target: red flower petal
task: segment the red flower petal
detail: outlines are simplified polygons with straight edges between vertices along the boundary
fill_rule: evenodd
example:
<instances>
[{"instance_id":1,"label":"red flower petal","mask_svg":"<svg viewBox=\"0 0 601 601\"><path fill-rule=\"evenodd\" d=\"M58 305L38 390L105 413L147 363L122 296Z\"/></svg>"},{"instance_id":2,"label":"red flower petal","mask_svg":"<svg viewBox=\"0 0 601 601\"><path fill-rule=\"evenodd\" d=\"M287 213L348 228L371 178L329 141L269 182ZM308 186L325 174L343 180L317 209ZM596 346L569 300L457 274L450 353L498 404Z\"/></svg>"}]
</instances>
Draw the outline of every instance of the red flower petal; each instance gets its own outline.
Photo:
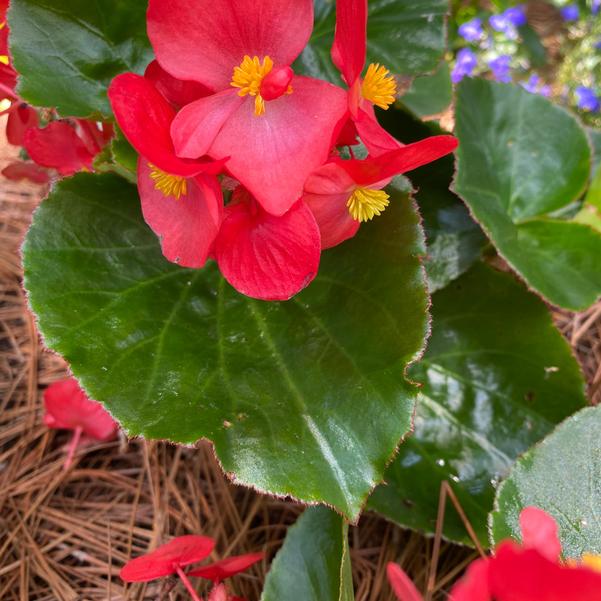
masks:
<instances>
[{"instance_id":1,"label":"red flower petal","mask_svg":"<svg viewBox=\"0 0 601 601\"><path fill-rule=\"evenodd\" d=\"M176 156L171 138L170 128L176 112L148 79L132 73L125 73L114 78L108 90L109 98L118 123L127 139L141 155L160 169L171 174L189 177L214 169L215 165L205 160L187 161Z\"/></svg>"},{"instance_id":2,"label":"red flower petal","mask_svg":"<svg viewBox=\"0 0 601 601\"><path fill-rule=\"evenodd\" d=\"M106 440L112 438L116 433L118 425L100 403L89 399L74 377L51 384L44 392L44 403L46 412L45 421L47 426L56 429L63 429L74 430L78 427L82 428L84 434L96 440Z\"/></svg>"},{"instance_id":3,"label":"red flower petal","mask_svg":"<svg viewBox=\"0 0 601 601\"><path fill-rule=\"evenodd\" d=\"M29 128L38 126L39 121L37 113L33 108L26 104L20 104L15 110L11 110L7 119L6 132L7 139L10 144L17 146L23 146L25 133Z\"/></svg>"},{"instance_id":4,"label":"red flower petal","mask_svg":"<svg viewBox=\"0 0 601 601\"><path fill-rule=\"evenodd\" d=\"M601 574L586 568L563 566L547 559L534 549L523 549L511 542L504 542L499 547L494 558L489 564L489 576L491 595L496 601L598 601L601 597Z\"/></svg>"},{"instance_id":5,"label":"red flower petal","mask_svg":"<svg viewBox=\"0 0 601 601\"><path fill-rule=\"evenodd\" d=\"M138 165L138 186L144 219L161 240L163 254L170 261L186 267L199 268L205 264L220 226L223 207L223 199L218 180L214 176L201 174L194 179L190 178L186 182L186 193L179 198L168 196L155 188L155 183L151 176L152 169L144 158L140 158Z\"/></svg>"},{"instance_id":6,"label":"red flower petal","mask_svg":"<svg viewBox=\"0 0 601 601\"><path fill-rule=\"evenodd\" d=\"M209 152L215 159L230 157L227 167L229 172L247 188L268 213L281 216L301 197L305 181L310 173L326 161L346 111L346 96L343 90L326 82L304 77L295 77L292 82L293 93L266 103L266 113L258 118L254 114L254 100L250 97L231 115L216 138Z\"/></svg>"},{"instance_id":7,"label":"red flower petal","mask_svg":"<svg viewBox=\"0 0 601 601\"><path fill-rule=\"evenodd\" d=\"M450 601L492 601L489 586L489 559L478 559L469 566L464 577L453 587L450 597Z\"/></svg>"},{"instance_id":8,"label":"red flower petal","mask_svg":"<svg viewBox=\"0 0 601 601\"><path fill-rule=\"evenodd\" d=\"M373 106L366 102L363 108L358 110L355 120L355 125L360 138L368 150L370 156L377 157L390 151L395 150L403 145L391 135L381 126L377 120Z\"/></svg>"},{"instance_id":9,"label":"red flower petal","mask_svg":"<svg viewBox=\"0 0 601 601\"><path fill-rule=\"evenodd\" d=\"M165 97L168 102L177 107L181 107L191 103L200 98L211 94L211 90L199 83L194 81L186 81L177 79L165 71L155 59L147 66L144 77L152 82L160 93Z\"/></svg>"},{"instance_id":10,"label":"red flower petal","mask_svg":"<svg viewBox=\"0 0 601 601\"><path fill-rule=\"evenodd\" d=\"M239 189L235 195L235 201L226 206L224 220L215 244L215 256L224 277L236 290L250 297L265 300L287 300L308 285L317 274L320 257L320 242L319 229L311 212L305 203L299 201L283 216L277 217L266 213L246 192Z\"/></svg>"},{"instance_id":11,"label":"red flower petal","mask_svg":"<svg viewBox=\"0 0 601 601\"><path fill-rule=\"evenodd\" d=\"M0 89L0 99L10 98L15 100L16 96L14 90L17 84L17 74L12 66L0 63L0 85L2 89Z\"/></svg>"},{"instance_id":12,"label":"red flower petal","mask_svg":"<svg viewBox=\"0 0 601 601\"><path fill-rule=\"evenodd\" d=\"M263 57L270 56L276 66L288 66L294 61L308 42L313 26L313 0L262 0L258 6L256 0L150 0L148 12L148 34L159 62L169 73L180 79L197 81L217 92L229 88L234 68L239 65L245 55Z\"/></svg>"},{"instance_id":13,"label":"red flower petal","mask_svg":"<svg viewBox=\"0 0 601 601\"><path fill-rule=\"evenodd\" d=\"M561 554L561 543L558 536L558 529L557 524L553 518L544 511L536 507L530 506L522 510L519 519L521 530L523 547L535 549L543 556L552 561L557 561Z\"/></svg>"},{"instance_id":14,"label":"red flower petal","mask_svg":"<svg viewBox=\"0 0 601 601\"><path fill-rule=\"evenodd\" d=\"M145 582L174 574L178 567L183 567L203 560L210 554L214 547L215 543L213 539L207 537L191 535L177 537L152 552L129 561L120 571L120 577L127 582Z\"/></svg>"},{"instance_id":15,"label":"red flower petal","mask_svg":"<svg viewBox=\"0 0 601 601\"><path fill-rule=\"evenodd\" d=\"M209 594L208 601L230 601L230 597L228 594L227 588L222 584L221 584L214 587Z\"/></svg>"},{"instance_id":16,"label":"red flower petal","mask_svg":"<svg viewBox=\"0 0 601 601\"><path fill-rule=\"evenodd\" d=\"M341 165L359 186L372 186L389 179L399 174L410 171L440 158L454 151L458 144L457 139L452 136L433 136L412 144L407 145L379 156L361 160L337 161Z\"/></svg>"},{"instance_id":17,"label":"red flower petal","mask_svg":"<svg viewBox=\"0 0 601 601\"><path fill-rule=\"evenodd\" d=\"M387 574L389 582L396 596L399 601L423 601L423 598L411 580L397 564L391 562L387 564Z\"/></svg>"},{"instance_id":18,"label":"red flower petal","mask_svg":"<svg viewBox=\"0 0 601 601\"><path fill-rule=\"evenodd\" d=\"M25 179L37 184L44 184L49 182L50 178L48 171L34 163L30 163L19 161L17 161L10 164L2 170L2 174L8 179L14 181L20 181Z\"/></svg>"},{"instance_id":19,"label":"red flower petal","mask_svg":"<svg viewBox=\"0 0 601 601\"><path fill-rule=\"evenodd\" d=\"M320 231L322 249L333 247L354 236L360 227L360 223L353 219L346 204L352 191L356 186L354 181L338 162L329 162L309 176L305 185L305 192L303 199L311 210L318 224Z\"/></svg>"},{"instance_id":20,"label":"red flower petal","mask_svg":"<svg viewBox=\"0 0 601 601\"><path fill-rule=\"evenodd\" d=\"M171 133L174 145L179 156L191 159L207 154L225 123L238 108L244 103L244 99L240 97L235 89L229 89L207 97L202 98L183 108L178 114L171 127Z\"/></svg>"},{"instance_id":21,"label":"red flower petal","mask_svg":"<svg viewBox=\"0 0 601 601\"><path fill-rule=\"evenodd\" d=\"M39 165L50 168L55 168L62 176L68 176L84 169L91 170L94 157L69 123L65 121L53 121L44 128L29 128L24 134L24 146L32 160Z\"/></svg>"},{"instance_id":22,"label":"red flower petal","mask_svg":"<svg viewBox=\"0 0 601 601\"><path fill-rule=\"evenodd\" d=\"M102 124L100 129L96 122L83 119L77 119L76 122L79 135L89 152L95 157L101 151L114 134L114 129L112 125L107 123Z\"/></svg>"},{"instance_id":23,"label":"red flower petal","mask_svg":"<svg viewBox=\"0 0 601 601\"><path fill-rule=\"evenodd\" d=\"M265 554L261 552L227 558L209 565L191 571L188 575L207 579L217 583L246 570L256 563L260 561L264 558Z\"/></svg>"},{"instance_id":24,"label":"red flower petal","mask_svg":"<svg viewBox=\"0 0 601 601\"><path fill-rule=\"evenodd\" d=\"M336 0L336 27L334 43L332 47L332 58L334 63L341 72L347 84L351 86L362 73L366 59L367 37L367 13L368 5L367 0Z\"/></svg>"}]
</instances>

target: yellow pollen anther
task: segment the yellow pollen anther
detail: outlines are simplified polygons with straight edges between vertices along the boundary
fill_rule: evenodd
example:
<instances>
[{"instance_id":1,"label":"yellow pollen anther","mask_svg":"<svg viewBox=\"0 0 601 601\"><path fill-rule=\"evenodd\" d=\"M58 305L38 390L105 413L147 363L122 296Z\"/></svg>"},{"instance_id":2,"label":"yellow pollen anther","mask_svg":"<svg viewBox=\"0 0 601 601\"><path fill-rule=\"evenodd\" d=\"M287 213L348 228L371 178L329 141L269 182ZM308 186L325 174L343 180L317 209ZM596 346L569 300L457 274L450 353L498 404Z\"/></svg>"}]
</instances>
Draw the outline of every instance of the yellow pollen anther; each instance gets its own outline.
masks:
<instances>
[{"instance_id":1,"label":"yellow pollen anther","mask_svg":"<svg viewBox=\"0 0 601 601\"><path fill-rule=\"evenodd\" d=\"M240 65L234 68L231 86L240 88L238 95L242 97L250 95L255 97L255 116L262 116L265 112L265 102L260 93L260 88L263 78L273 69L273 60L268 56L264 56L262 63L258 56L251 57L246 55Z\"/></svg>"},{"instance_id":2,"label":"yellow pollen anther","mask_svg":"<svg viewBox=\"0 0 601 601\"><path fill-rule=\"evenodd\" d=\"M150 177L154 182L155 189L163 193L165 197L171 196L178 200L183 196L187 196L187 181L185 177L173 175L164 172L148 162L148 165L151 169Z\"/></svg>"},{"instance_id":3,"label":"yellow pollen anther","mask_svg":"<svg viewBox=\"0 0 601 601\"><path fill-rule=\"evenodd\" d=\"M9 65L10 60L8 56L6 55L0 55L0 63L4 64L5 65Z\"/></svg>"},{"instance_id":4,"label":"yellow pollen anther","mask_svg":"<svg viewBox=\"0 0 601 601\"><path fill-rule=\"evenodd\" d=\"M601 556L588 553L584 553L581 558L581 565L582 565L591 569L598 572L601 572Z\"/></svg>"},{"instance_id":5,"label":"yellow pollen anther","mask_svg":"<svg viewBox=\"0 0 601 601\"><path fill-rule=\"evenodd\" d=\"M395 79L386 68L376 63L371 63L368 68L362 84L362 96L380 108L387 110L390 105L394 103L397 92L397 87Z\"/></svg>"},{"instance_id":6,"label":"yellow pollen anther","mask_svg":"<svg viewBox=\"0 0 601 601\"><path fill-rule=\"evenodd\" d=\"M347 202L347 206L350 214L356 221L363 222L371 220L375 216L379 216L389 204L389 195L385 192L381 190L375 190L358 186L349 198Z\"/></svg>"}]
</instances>

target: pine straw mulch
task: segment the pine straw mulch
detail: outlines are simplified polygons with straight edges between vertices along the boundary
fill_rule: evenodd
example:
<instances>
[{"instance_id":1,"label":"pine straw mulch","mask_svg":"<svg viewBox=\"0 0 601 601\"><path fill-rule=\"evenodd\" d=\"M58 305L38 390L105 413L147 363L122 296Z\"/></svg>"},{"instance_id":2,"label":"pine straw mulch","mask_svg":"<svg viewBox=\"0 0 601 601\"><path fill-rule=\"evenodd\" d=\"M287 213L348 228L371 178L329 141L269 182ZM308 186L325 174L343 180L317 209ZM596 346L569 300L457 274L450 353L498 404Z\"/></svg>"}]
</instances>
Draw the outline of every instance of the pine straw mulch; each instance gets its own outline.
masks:
<instances>
[{"instance_id":1,"label":"pine straw mulch","mask_svg":"<svg viewBox=\"0 0 601 601\"><path fill-rule=\"evenodd\" d=\"M230 484L221 473L208 445L185 450L162 443L119 440L89 447L77 455L73 468L66 474L62 469L67 434L48 430L41 423L41 392L49 383L66 375L66 365L60 358L42 349L21 288L21 271L18 249L32 212L44 192L38 188L0 182L0 598L4 601L178 600L189 599L181 586L173 581L160 584L125 586L118 577L119 569L128 558L145 552L175 535L201 533L217 539L215 558L265 549L268 559L234 582L235 592L252 601L257 601L269 563L282 542L287 528L303 510L300 506L259 495L250 490ZM385 565L390 559L401 563L424 591L433 541L405 531L372 515L365 515L350 536L357 601L392 601L393 597L385 579ZM601 303L580 316L557 314L557 321L581 359L595 399L599 400L601 381ZM436 598L446 598L443 591L475 555L472 551L443 543L438 573Z\"/></svg>"}]
</instances>

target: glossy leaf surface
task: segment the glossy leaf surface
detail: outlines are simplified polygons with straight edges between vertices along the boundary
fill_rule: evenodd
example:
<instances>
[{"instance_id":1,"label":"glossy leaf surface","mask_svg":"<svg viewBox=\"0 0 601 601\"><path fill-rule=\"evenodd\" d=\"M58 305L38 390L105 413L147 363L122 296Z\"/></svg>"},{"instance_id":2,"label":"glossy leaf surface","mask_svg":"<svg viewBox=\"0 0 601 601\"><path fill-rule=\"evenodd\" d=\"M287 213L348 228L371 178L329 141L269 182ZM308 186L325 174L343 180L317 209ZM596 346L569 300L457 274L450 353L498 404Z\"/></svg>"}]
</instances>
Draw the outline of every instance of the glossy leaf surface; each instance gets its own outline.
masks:
<instances>
[{"instance_id":1,"label":"glossy leaf surface","mask_svg":"<svg viewBox=\"0 0 601 601\"><path fill-rule=\"evenodd\" d=\"M445 19L449 9L447 0L369 0L368 49L367 63L376 62L385 65L391 72L401 75L414 75L434 71L445 49L446 24ZM315 28L309 44L297 61L296 69L302 73L340 83L340 77L331 60L330 51L333 42L335 21L335 0L315 0Z\"/></svg>"},{"instance_id":2,"label":"glossy leaf surface","mask_svg":"<svg viewBox=\"0 0 601 601\"><path fill-rule=\"evenodd\" d=\"M142 72L153 56L146 35L146 2L111 0L92 2L84 0L11 0L9 15L11 31L11 46L15 67L20 74L18 91L24 99L37 106L54 107L64 116L110 115L111 111L105 91L114 75L127 71Z\"/></svg>"},{"instance_id":3,"label":"glossy leaf surface","mask_svg":"<svg viewBox=\"0 0 601 601\"><path fill-rule=\"evenodd\" d=\"M586 308L601 295L601 235L586 225L565 221L554 216L572 202L578 199L585 190L590 172L590 151L585 132L574 116L540 96L528 93L522 87L476 79L464 79L458 87L456 114L456 134L461 142L457 153L458 169L454 189L467 203L474 217L478 221L500 253L532 288L556 305L575 310Z\"/></svg>"},{"instance_id":4,"label":"glossy leaf surface","mask_svg":"<svg viewBox=\"0 0 601 601\"><path fill-rule=\"evenodd\" d=\"M599 518L601 511L601 444L599 434L601 430L601 407L584 409L568 419L540 444L529 451L517 461L511 473L498 489L495 505L495 512L491 514L491 542L496 543L505 538L512 537L519 541L520 533L518 521L520 511L525 507L532 505L539 507L554 517L558 524L563 555L568 558L580 558L583 553L601 554L601 525Z\"/></svg>"},{"instance_id":5,"label":"glossy leaf surface","mask_svg":"<svg viewBox=\"0 0 601 601\"><path fill-rule=\"evenodd\" d=\"M387 486L377 487L369 506L402 525L432 533L435 525L438 494L441 481L448 480L482 541L486 543L486 517L493 504L494 482L507 475L515 458L544 436L561 420L585 404L583 378L567 343L555 328L545 305L508 274L498 272L482 264L478 264L466 274L433 296L431 340L424 358L410 370L410 377L424 384L419 396L414 434L402 445L398 457L386 472ZM445 536L467 543L467 534L453 509L449 506L445 520Z\"/></svg>"},{"instance_id":6,"label":"glossy leaf surface","mask_svg":"<svg viewBox=\"0 0 601 601\"><path fill-rule=\"evenodd\" d=\"M266 579L261 601L297 601L307 599L323 601L352 601L354 597L348 543L348 529L339 515L324 507L310 507L301 515L296 524L288 530L284 544L274 559Z\"/></svg>"},{"instance_id":7,"label":"glossy leaf surface","mask_svg":"<svg viewBox=\"0 0 601 601\"><path fill-rule=\"evenodd\" d=\"M452 101L452 86L449 67L446 62L442 62L437 68L434 73L420 76L414 79L410 88L402 96L399 101L416 116L421 117L427 117L437 115L447 109L450 105Z\"/></svg>"},{"instance_id":8,"label":"glossy leaf surface","mask_svg":"<svg viewBox=\"0 0 601 601\"><path fill-rule=\"evenodd\" d=\"M356 239L323 254L319 276L306 291L286 303L265 303L245 298L226 285L213 264L200 271L182 269L163 260L157 239L142 220L136 189L117 177L83 175L61 182L38 209L25 246L26 286L47 345L64 356L90 396L104 403L130 434L191 444L203 436L213 441L224 469L238 481L272 492L330 504L354 519L370 489L381 480L386 463L409 428L416 390L402 377L406 366L422 348L427 327L426 313L427 299L420 260L424 241L415 211L407 197L392 191L391 205L382 217L363 227Z\"/></svg>"}]
</instances>

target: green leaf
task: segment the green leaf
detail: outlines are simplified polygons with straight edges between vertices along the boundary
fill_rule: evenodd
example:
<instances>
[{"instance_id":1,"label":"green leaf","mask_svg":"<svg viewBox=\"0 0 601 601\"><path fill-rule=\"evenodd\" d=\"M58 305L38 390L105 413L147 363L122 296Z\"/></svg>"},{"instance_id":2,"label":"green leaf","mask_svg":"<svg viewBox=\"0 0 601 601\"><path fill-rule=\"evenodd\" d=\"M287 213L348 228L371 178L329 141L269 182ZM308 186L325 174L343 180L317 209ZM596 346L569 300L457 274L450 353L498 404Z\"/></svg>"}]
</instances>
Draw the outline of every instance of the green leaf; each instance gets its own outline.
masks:
<instances>
[{"instance_id":1,"label":"green leaf","mask_svg":"<svg viewBox=\"0 0 601 601\"><path fill-rule=\"evenodd\" d=\"M601 295L601 270L598 258L601 254L601 234L584 225L562 220L554 216L580 197L586 187L590 169L590 150L584 130L573 116L547 99L527 92L520 87L477 79L465 79L458 87L456 114L456 131L460 144L457 154L458 168L454 189L464 200L499 252L530 286L554 304L573 310L585 309Z\"/></svg>"},{"instance_id":2,"label":"green leaf","mask_svg":"<svg viewBox=\"0 0 601 601\"><path fill-rule=\"evenodd\" d=\"M452 101L452 86L449 67L447 63L442 61L434 73L430 75L424 75L416 78L409 89L398 101L409 109L412 113L419 117L427 117L437 115L446 110L450 105Z\"/></svg>"},{"instance_id":3,"label":"green leaf","mask_svg":"<svg viewBox=\"0 0 601 601\"><path fill-rule=\"evenodd\" d=\"M289 529L283 546L274 559L266 579L261 601L299 601L303 600L336 601L352 601L354 598L348 542L348 528L340 516L325 507L311 507L306 510L294 526Z\"/></svg>"},{"instance_id":4,"label":"green leaf","mask_svg":"<svg viewBox=\"0 0 601 601\"><path fill-rule=\"evenodd\" d=\"M352 241L323 254L320 274L308 289L287 303L256 302L235 292L222 279L213 263L196 272L173 265L162 258L157 239L142 221L136 189L115 176L83 174L60 183L38 209L24 247L27 290L47 345L64 356L91 396L104 403L129 434L190 444L203 437L212 440L224 469L240 482L277 494L293 496L309 502L326 502L354 520L370 490L381 480L385 466L402 436L409 430L416 389L403 378L404 369L421 351L427 329L427 298L420 259L424 242L416 211L407 198L391 189L392 204L382 217L364 227Z\"/></svg>"},{"instance_id":5,"label":"green leaf","mask_svg":"<svg viewBox=\"0 0 601 601\"><path fill-rule=\"evenodd\" d=\"M388 485L377 488L368 505L401 525L428 532L434 530L439 489L443 480L449 481L479 537L486 544L486 518L493 505L494 483L507 474L516 457L545 435L560 421L585 404L583 377L567 343L555 328L545 305L534 295L530 294L509 274L497 272L480 263L459 279L433 296L432 337L423 360L411 368L410 377L424 384L419 396L414 434L402 445L398 457L385 474ZM445 520L445 537L468 543L467 533L453 509L449 508Z\"/></svg>"},{"instance_id":6,"label":"green leaf","mask_svg":"<svg viewBox=\"0 0 601 601\"><path fill-rule=\"evenodd\" d=\"M449 9L448 0L370 0L369 5L368 38L368 48L367 63L376 62L384 65L392 72L399 75L418 75L435 69L445 49L446 37L446 16ZM310 41L295 65L296 70L304 74L340 83L340 77L331 60L330 51L333 42L335 23L335 0L315 0L315 28Z\"/></svg>"},{"instance_id":7,"label":"green leaf","mask_svg":"<svg viewBox=\"0 0 601 601\"><path fill-rule=\"evenodd\" d=\"M584 409L568 419L540 444L529 451L517 461L510 475L499 488L495 502L495 511L490 515L491 537L492 544L509 537L520 540L519 515L523 508L534 505L546 511L554 517L558 524L563 553L566 558L580 558L583 553L601 554L601 524L599 517L601 510L601 448L599 434L601 430L601 407Z\"/></svg>"},{"instance_id":8,"label":"green leaf","mask_svg":"<svg viewBox=\"0 0 601 601\"><path fill-rule=\"evenodd\" d=\"M23 98L36 106L55 107L61 115L84 117L92 115L110 116L111 112L106 93L107 88L113 76L126 71L142 72L153 57L146 35L146 2L111 0L92 2L85 0L62 0L58 3L52 0L11 0L9 15L11 47L15 67L20 74L18 91Z\"/></svg>"}]
</instances>

